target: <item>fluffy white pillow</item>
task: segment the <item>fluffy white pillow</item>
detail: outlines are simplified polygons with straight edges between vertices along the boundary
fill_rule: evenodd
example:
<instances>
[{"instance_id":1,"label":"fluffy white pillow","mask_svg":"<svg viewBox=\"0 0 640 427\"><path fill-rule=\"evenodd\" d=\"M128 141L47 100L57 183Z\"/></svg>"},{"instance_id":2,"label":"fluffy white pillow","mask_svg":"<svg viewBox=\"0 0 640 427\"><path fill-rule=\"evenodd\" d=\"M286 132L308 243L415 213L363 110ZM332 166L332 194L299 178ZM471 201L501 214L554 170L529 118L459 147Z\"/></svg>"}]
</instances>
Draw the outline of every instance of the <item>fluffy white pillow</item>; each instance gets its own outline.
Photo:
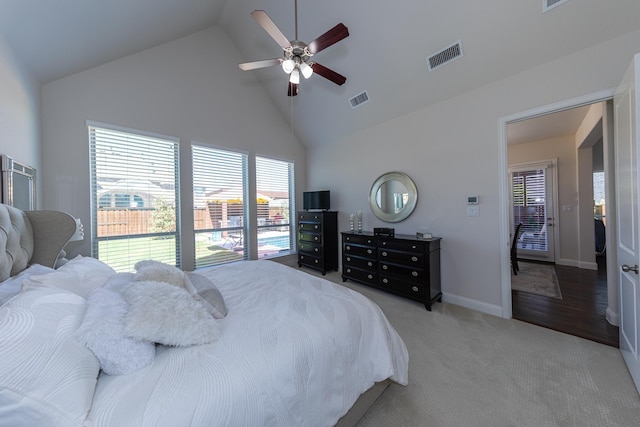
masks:
<instances>
[{"instance_id":1,"label":"fluffy white pillow","mask_svg":"<svg viewBox=\"0 0 640 427\"><path fill-rule=\"evenodd\" d=\"M56 288L68 290L86 298L91 291L103 285L107 279L116 273L111 267L95 258L78 256L53 272L47 274L32 276L23 282L23 289L36 285L43 285L56 287Z\"/></svg>"},{"instance_id":2,"label":"fluffy white pillow","mask_svg":"<svg viewBox=\"0 0 640 427\"><path fill-rule=\"evenodd\" d=\"M16 427L45 426L58 427L83 424L91 406L99 370L99 362L89 350L74 339L74 335L84 316L86 301L81 297L69 291L46 286L35 286L21 293L0 308L0 425Z\"/></svg>"},{"instance_id":3,"label":"fluffy white pillow","mask_svg":"<svg viewBox=\"0 0 640 427\"><path fill-rule=\"evenodd\" d=\"M195 299L201 303L214 318L219 319L224 318L227 314L227 309L222 295L213 282L206 277L199 274L190 272L185 274L185 288Z\"/></svg>"},{"instance_id":4,"label":"fluffy white pillow","mask_svg":"<svg viewBox=\"0 0 640 427\"><path fill-rule=\"evenodd\" d=\"M137 340L124 335L124 321L127 311L127 304L121 294L113 290L105 288L98 288L91 292L87 299L87 309L82 323L76 334L76 338L94 353L100 362L103 372L109 375L122 375L131 373L150 365L155 357L155 345L151 342Z\"/></svg>"},{"instance_id":5,"label":"fluffy white pillow","mask_svg":"<svg viewBox=\"0 0 640 427\"><path fill-rule=\"evenodd\" d=\"M145 340L171 346L187 346L211 343L221 336L221 328L217 321L210 315L202 304L194 299L185 289L164 282L148 281L135 281L121 291L128 304L128 310L125 320L125 334L138 340Z\"/></svg>"},{"instance_id":6,"label":"fluffy white pillow","mask_svg":"<svg viewBox=\"0 0 640 427\"><path fill-rule=\"evenodd\" d=\"M135 281L154 281L167 283L184 288L184 279L185 275L183 271L174 266L169 265L158 261L150 260L139 261L135 266L136 273L133 279Z\"/></svg>"}]
</instances>

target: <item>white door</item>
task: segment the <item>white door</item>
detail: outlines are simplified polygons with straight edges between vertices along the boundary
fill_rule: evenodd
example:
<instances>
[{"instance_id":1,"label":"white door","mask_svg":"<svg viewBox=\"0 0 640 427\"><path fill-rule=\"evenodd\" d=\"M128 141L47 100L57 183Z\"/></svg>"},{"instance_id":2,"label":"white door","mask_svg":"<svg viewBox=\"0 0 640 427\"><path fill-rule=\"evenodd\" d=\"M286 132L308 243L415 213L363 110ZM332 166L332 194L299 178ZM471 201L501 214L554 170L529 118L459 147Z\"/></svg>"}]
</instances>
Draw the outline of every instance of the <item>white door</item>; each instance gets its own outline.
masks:
<instances>
[{"instance_id":1,"label":"white door","mask_svg":"<svg viewBox=\"0 0 640 427\"><path fill-rule=\"evenodd\" d=\"M620 349L637 388L640 393L640 362L639 358L640 324L640 296L638 267L640 263L640 240L639 205L640 201L638 176L639 162L638 149L640 142L640 137L637 126L637 114L640 113L638 88L640 90L640 54L636 54L616 92L614 99L614 113L617 217L617 238L618 276L620 303Z\"/></svg>"},{"instance_id":2,"label":"white door","mask_svg":"<svg viewBox=\"0 0 640 427\"><path fill-rule=\"evenodd\" d=\"M512 201L511 205L512 227L512 232L519 223L523 223L517 246L518 258L529 259L551 262L555 262L554 223L555 177L556 163L555 159L531 163L510 165L509 169L511 181L511 195Z\"/></svg>"}]
</instances>

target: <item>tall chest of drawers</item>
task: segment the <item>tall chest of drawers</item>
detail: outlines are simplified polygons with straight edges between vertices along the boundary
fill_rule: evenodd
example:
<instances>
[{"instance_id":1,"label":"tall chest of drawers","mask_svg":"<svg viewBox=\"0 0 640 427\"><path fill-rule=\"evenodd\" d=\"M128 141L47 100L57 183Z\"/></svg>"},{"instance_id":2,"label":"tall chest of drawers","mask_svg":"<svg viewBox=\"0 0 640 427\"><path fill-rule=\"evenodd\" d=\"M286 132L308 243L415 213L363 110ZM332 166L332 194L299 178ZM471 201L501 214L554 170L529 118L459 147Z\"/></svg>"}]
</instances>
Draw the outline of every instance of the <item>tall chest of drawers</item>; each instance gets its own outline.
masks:
<instances>
[{"instance_id":1,"label":"tall chest of drawers","mask_svg":"<svg viewBox=\"0 0 640 427\"><path fill-rule=\"evenodd\" d=\"M429 239L418 239L408 235L398 235L394 237L376 236L369 232L356 233L350 232L342 232L342 281L351 280L361 283L422 302L429 311L436 301L441 302L442 298L440 272L440 244L441 238L436 237Z\"/></svg>"},{"instance_id":2,"label":"tall chest of drawers","mask_svg":"<svg viewBox=\"0 0 640 427\"><path fill-rule=\"evenodd\" d=\"M319 211L315 212L303 211L297 212L298 228L298 267L305 266L317 269L321 271L323 275L329 270L338 270L338 243L337 212L331 211Z\"/></svg>"}]
</instances>

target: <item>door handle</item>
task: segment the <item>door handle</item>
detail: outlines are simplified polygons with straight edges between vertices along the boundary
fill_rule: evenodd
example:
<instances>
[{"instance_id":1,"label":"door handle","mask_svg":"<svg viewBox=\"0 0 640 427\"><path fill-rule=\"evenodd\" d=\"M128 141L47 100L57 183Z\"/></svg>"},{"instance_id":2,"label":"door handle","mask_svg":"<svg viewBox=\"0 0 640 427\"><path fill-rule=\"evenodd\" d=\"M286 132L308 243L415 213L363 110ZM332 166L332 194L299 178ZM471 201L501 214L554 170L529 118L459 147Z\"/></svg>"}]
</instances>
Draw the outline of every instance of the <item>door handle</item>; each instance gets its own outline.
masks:
<instances>
[{"instance_id":1,"label":"door handle","mask_svg":"<svg viewBox=\"0 0 640 427\"><path fill-rule=\"evenodd\" d=\"M622 271L625 272L633 271L637 275L639 274L639 270L638 265L634 265L633 267L628 266L627 264L623 264L621 267Z\"/></svg>"}]
</instances>

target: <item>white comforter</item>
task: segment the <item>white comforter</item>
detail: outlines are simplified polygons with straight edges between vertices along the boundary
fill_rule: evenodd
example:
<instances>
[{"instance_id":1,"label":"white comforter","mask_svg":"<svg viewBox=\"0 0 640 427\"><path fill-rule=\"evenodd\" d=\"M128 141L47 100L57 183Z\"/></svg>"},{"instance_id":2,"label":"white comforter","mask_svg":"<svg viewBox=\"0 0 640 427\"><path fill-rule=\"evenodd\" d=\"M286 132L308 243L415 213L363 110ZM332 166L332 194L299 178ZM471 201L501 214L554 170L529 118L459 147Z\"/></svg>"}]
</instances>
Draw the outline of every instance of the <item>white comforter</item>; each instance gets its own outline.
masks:
<instances>
[{"instance_id":1,"label":"white comforter","mask_svg":"<svg viewBox=\"0 0 640 427\"><path fill-rule=\"evenodd\" d=\"M407 384L408 356L404 343L377 306L362 295L328 281L271 261L249 261L198 271L213 280L223 294L229 313L221 322L223 327L222 338L213 344L186 348L159 347L155 361L150 367L126 376L101 376L98 381L91 409L84 425L97 427L262 426L331 426L344 415L359 396L376 382L389 378L403 385Z\"/></svg>"}]
</instances>

